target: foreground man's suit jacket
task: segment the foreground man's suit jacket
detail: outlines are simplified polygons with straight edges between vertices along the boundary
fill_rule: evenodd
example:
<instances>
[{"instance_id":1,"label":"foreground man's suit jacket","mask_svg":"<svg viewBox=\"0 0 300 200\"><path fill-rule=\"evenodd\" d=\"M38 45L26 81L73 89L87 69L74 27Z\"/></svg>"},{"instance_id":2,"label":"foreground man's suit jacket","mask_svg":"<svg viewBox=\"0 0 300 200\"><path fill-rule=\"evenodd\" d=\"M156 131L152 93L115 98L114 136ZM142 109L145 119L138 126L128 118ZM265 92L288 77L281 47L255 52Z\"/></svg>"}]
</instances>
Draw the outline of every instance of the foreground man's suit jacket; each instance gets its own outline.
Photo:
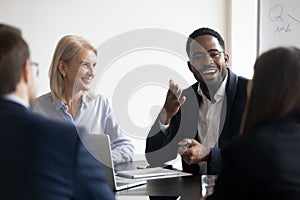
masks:
<instances>
[{"instance_id":1,"label":"foreground man's suit jacket","mask_svg":"<svg viewBox=\"0 0 300 200\"><path fill-rule=\"evenodd\" d=\"M22 105L17 103L0 98L0 163L1 169L0 174L1 190L0 199L6 199L17 200L21 199L40 200L46 200L89 199L109 200L114 198L112 191L107 183L101 168L100 163L96 161L86 149L80 139L76 131L75 127L47 119L33 113Z\"/></svg>"}]
</instances>

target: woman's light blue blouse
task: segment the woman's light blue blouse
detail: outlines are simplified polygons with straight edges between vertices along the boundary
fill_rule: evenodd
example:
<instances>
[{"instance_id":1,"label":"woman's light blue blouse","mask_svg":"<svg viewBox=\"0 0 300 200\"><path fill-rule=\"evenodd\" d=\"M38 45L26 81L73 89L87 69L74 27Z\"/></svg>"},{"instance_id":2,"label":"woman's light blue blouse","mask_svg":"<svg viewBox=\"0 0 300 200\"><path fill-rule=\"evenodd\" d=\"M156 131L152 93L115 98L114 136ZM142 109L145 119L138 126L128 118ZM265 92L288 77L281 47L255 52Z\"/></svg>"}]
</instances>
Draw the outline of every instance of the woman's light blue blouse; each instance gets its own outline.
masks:
<instances>
[{"instance_id":1,"label":"woman's light blue blouse","mask_svg":"<svg viewBox=\"0 0 300 200\"><path fill-rule=\"evenodd\" d=\"M113 160L115 164L130 161L133 159L133 155L134 147L132 143L116 122L114 118L112 110L108 99L100 94L95 96L95 98L92 98L86 95L83 96L83 102L79 111L74 121L72 117L67 111L68 107L62 102L54 100L50 92L37 98L34 108L33 107L34 112L41 114L49 118L60 121L64 120L72 123L77 126L82 126L87 129L88 133L98 134L102 134L104 133L110 136Z\"/></svg>"}]
</instances>

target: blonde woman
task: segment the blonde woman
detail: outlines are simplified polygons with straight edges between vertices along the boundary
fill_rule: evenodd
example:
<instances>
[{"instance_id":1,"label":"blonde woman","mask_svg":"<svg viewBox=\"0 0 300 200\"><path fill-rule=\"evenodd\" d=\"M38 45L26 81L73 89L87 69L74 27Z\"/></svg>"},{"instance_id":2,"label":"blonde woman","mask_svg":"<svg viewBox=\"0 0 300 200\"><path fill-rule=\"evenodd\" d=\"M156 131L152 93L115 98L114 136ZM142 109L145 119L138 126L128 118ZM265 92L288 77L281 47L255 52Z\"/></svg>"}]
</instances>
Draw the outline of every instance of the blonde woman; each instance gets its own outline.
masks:
<instances>
[{"instance_id":1,"label":"blonde woman","mask_svg":"<svg viewBox=\"0 0 300 200\"><path fill-rule=\"evenodd\" d=\"M133 155L134 147L132 143L126 136L114 119L113 113L108 100L102 95L97 95L91 94L90 90L91 84L95 76L95 70L97 58L97 51L93 45L80 36L68 35L60 39L56 47L49 72L51 92L38 97L34 109L34 111L50 118L55 119L60 121L64 120L72 123L77 126L85 126L90 133L104 133L110 136L114 164L130 161L133 159Z\"/></svg>"}]
</instances>

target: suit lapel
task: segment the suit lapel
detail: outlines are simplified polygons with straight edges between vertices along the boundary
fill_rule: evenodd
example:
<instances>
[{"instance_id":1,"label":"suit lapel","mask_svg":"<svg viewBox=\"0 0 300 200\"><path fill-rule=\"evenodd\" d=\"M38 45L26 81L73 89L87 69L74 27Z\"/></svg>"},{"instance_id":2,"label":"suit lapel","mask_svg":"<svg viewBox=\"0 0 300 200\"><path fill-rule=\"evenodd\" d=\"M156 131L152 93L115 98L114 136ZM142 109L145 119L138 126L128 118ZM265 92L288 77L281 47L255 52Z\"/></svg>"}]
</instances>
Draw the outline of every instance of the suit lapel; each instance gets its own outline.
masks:
<instances>
[{"instance_id":1,"label":"suit lapel","mask_svg":"<svg viewBox=\"0 0 300 200\"><path fill-rule=\"evenodd\" d=\"M228 78L226 86L226 95L224 99L221 113L221 117L219 131L220 129L221 133L219 141L219 147L223 142L225 140L226 140L228 134L230 134L230 125L231 111L234 100L236 95L237 85L238 79L236 75L229 70L228 71Z\"/></svg>"},{"instance_id":2,"label":"suit lapel","mask_svg":"<svg viewBox=\"0 0 300 200\"><path fill-rule=\"evenodd\" d=\"M228 79L226 87L226 92L227 106L227 110L231 110L231 108L233 104L236 94L238 78L236 75L229 70L228 71Z\"/></svg>"}]
</instances>

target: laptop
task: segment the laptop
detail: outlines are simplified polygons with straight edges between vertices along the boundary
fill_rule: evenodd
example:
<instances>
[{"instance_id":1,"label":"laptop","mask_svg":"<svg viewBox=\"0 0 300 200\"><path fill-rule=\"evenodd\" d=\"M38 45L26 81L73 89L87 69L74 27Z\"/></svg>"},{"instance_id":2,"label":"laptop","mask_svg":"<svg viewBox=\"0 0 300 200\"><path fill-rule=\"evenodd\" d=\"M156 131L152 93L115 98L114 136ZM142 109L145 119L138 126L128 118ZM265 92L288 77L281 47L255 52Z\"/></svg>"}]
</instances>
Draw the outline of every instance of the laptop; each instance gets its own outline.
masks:
<instances>
[{"instance_id":1,"label":"laptop","mask_svg":"<svg viewBox=\"0 0 300 200\"><path fill-rule=\"evenodd\" d=\"M90 142L90 148L88 147L93 156L97 158L102 163L104 172L111 187L114 191L116 191L125 189L145 184L148 182L144 180L134 180L126 178L116 177L112 157L111 151L111 147L109 135L105 134L88 134L89 144Z\"/></svg>"}]
</instances>

